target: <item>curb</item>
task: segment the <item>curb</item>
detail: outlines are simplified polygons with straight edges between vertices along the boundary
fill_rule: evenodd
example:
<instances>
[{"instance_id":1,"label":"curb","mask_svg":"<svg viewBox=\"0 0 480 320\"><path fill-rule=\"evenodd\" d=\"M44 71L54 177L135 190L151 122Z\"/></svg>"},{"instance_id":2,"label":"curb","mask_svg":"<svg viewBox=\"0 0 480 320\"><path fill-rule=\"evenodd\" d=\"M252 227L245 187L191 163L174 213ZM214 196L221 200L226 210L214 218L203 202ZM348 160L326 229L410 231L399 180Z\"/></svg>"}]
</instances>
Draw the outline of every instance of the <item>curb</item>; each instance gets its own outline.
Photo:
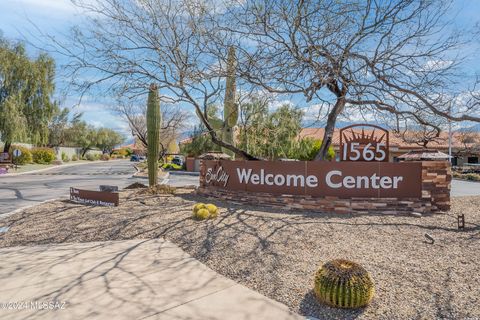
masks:
<instances>
[{"instance_id":1,"label":"curb","mask_svg":"<svg viewBox=\"0 0 480 320\"><path fill-rule=\"evenodd\" d=\"M179 171L169 171L170 174L174 175L178 175L195 176L199 176L200 173L198 172Z\"/></svg>"},{"instance_id":2,"label":"curb","mask_svg":"<svg viewBox=\"0 0 480 320\"><path fill-rule=\"evenodd\" d=\"M126 159L114 159L116 160L102 161L103 160L85 162L57 165L52 166L52 167L35 170L18 173L9 173L1 175L0 174L0 179L3 177L8 177L22 175L41 172L50 170L58 168L62 168L76 166L84 165L88 164L104 162L107 163L113 161L121 161Z\"/></svg>"},{"instance_id":3,"label":"curb","mask_svg":"<svg viewBox=\"0 0 480 320\"><path fill-rule=\"evenodd\" d=\"M136 176L134 175L130 178L139 179L143 179L148 180L148 176ZM168 179L169 175L169 173L167 172L164 177L158 179L162 179L162 181Z\"/></svg>"},{"instance_id":4,"label":"curb","mask_svg":"<svg viewBox=\"0 0 480 320\"><path fill-rule=\"evenodd\" d=\"M479 183L480 185L480 181L469 180L456 178L452 178L452 180L460 181L465 182Z\"/></svg>"}]
</instances>

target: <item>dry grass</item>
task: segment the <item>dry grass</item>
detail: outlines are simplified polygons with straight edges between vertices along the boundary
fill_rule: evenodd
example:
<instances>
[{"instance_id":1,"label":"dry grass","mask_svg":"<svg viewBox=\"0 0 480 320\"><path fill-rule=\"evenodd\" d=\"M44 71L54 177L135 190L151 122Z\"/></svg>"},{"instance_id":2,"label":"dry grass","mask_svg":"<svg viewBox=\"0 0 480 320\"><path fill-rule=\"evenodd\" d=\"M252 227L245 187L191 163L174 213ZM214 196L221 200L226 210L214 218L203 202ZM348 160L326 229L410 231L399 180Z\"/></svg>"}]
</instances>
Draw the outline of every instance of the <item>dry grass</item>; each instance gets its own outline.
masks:
<instances>
[{"instance_id":1,"label":"dry grass","mask_svg":"<svg viewBox=\"0 0 480 320\"><path fill-rule=\"evenodd\" d=\"M0 247L52 243L96 241L124 239L164 237L176 243L192 255L218 272L287 305L294 311L323 319L373 319L423 319L480 317L480 197L454 198L452 211L447 214L420 217L369 215L360 216L323 214L254 207L212 200L220 209L220 216L214 220L196 221L191 218L191 208L195 202L209 202L188 190L178 189L176 194L142 194L140 189L121 193L121 206L116 208L93 207L86 211L84 206L63 201L44 204L1 220L0 226L10 225L10 231L0 235ZM378 289L373 303L365 309L354 311L335 309L318 304L312 294L314 272L322 262L336 258L345 258L361 263L372 275ZM467 225L466 231L457 231L456 213L465 213ZM427 244L425 232L435 239L435 244Z\"/></svg>"}]
</instances>

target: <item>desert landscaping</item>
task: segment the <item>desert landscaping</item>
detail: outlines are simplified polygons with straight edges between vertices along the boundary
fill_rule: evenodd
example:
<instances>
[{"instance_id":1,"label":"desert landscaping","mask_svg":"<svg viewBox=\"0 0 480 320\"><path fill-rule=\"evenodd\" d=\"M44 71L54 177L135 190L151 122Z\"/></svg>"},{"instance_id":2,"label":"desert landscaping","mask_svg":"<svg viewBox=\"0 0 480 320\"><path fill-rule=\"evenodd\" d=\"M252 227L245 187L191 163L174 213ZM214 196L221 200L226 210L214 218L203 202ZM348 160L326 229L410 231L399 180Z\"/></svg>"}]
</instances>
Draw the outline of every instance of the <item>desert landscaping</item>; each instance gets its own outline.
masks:
<instances>
[{"instance_id":1,"label":"desert landscaping","mask_svg":"<svg viewBox=\"0 0 480 320\"><path fill-rule=\"evenodd\" d=\"M165 238L178 245L189 254L217 272L288 306L293 312L322 319L385 319L428 318L460 319L477 316L480 312L480 275L478 266L480 262L480 215L477 209L480 205L480 197L457 197L452 199L452 207L449 212L418 217L410 215L377 215L325 214L302 211L293 212L273 207L250 206L245 204L228 202L198 196L193 189L161 187L155 193L142 188L120 192L120 207L88 207L65 200L51 202L14 214L2 220L2 226L9 226L9 232L0 234L0 247L25 246L66 243L137 239ZM372 275L376 289L375 297L369 307L353 310L332 308L317 302L312 290L314 274L322 263L339 257L359 262ZM192 218L192 207L199 202L212 202L220 208L218 218L199 221ZM458 230L456 217L458 213L465 213L466 225L464 230ZM426 235L434 239L434 244Z\"/></svg>"}]
</instances>

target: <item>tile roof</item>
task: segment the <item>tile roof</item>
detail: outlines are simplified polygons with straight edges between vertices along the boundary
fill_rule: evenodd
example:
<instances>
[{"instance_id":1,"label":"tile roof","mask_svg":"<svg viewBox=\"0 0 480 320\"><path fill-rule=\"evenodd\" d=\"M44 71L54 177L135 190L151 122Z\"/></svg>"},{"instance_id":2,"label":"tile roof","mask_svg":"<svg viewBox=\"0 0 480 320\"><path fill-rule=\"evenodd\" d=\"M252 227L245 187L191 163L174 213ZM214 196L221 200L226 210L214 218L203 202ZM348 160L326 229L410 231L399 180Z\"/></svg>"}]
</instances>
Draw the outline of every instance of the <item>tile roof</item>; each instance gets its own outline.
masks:
<instances>
[{"instance_id":1,"label":"tile roof","mask_svg":"<svg viewBox=\"0 0 480 320\"><path fill-rule=\"evenodd\" d=\"M406 142L400 134L396 134L389 130L390 147L395 147L405 149L409 149L422 148L422 146L416 143L412 142ZM324 128L303 128L299 134L300 138L308 137L321 140L323 137L324 132ZM441 132L440 136L435 140L428 143L428 148L444 149L448 149L448 132ZM461 148L465 147L461 140L461 132L452 132L452 147ZM340 145L340 135L339 133L340 129L336 128L333 136L332 143L335 147ZM478 141L480 142L480 133L476 133L478 137ZM372 131L366 129L364 133L368 133ZM355 128L355 132L360 132L361 130ZM410 132L413 134L415 132Z\"/></svg>"}]
</instances>

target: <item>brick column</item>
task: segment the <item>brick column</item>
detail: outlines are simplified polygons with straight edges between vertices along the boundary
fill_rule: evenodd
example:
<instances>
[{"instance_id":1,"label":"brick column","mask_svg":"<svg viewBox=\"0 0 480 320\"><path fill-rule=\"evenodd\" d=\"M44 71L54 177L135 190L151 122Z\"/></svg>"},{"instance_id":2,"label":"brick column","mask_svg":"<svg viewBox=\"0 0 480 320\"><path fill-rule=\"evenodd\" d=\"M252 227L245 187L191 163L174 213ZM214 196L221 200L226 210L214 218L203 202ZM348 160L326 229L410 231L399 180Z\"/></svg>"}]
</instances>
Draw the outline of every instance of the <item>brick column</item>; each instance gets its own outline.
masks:
<instances>
[{"instance_id":1,"label":"brick column","mask_svg":"<svg viewBox=\"0 0 480 320\"><path fill-rule=\"evenodd\" d=\"M200 160L200 169L199 186L201 187L205 187L205 173L206 169L205 164L205 160L201 159L203 160Z\"/></svg>"},{"instance_id":2,"label":"brick column","mask_svg":"<svg viewBox=\"0 0 480 320\"><path fill-rule=\"evenodd\" d=\"M448 211L450 208L450 192L452 176L450 163L447 161L422 161L422 198L426 200L429 199L432 205L437 207L440 211Z\"/></svg>"}]
</instances>

